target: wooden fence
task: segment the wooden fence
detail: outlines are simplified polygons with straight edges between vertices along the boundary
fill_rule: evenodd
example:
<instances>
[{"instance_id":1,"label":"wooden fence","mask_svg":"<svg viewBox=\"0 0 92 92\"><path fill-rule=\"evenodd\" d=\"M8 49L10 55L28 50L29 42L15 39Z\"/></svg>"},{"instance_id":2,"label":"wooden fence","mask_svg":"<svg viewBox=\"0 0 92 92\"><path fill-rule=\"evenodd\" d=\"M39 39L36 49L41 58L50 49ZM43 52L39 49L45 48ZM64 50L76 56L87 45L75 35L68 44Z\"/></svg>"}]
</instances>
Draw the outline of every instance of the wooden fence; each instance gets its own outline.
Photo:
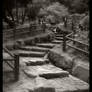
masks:
<instances>
[{"instance_id":1,"label":"wooden fence","mask_svg":"<svg viewBox=\"0 0 92 92\"><path fill-rule=\"evenodd\" d=\"M75 43L80 44L89 49L89 45L74 39L74 32L71 33L67 35L63 35L63 51L66 51L66 47L68 46L74 49L82 52L88 55L89 55L89 52L80 48L78 48L75 44L74 46ZM74 42L73 43L71 46L70 42Z\"/></svg>"},{"instance_id":2,"label":"wooden fence","mask_svg":"<svg viewBox=\"0 0 92 92\"><path fill-rule=\"evenodd\" d=\"M13 59L4 59L3 57L3 60L9 67L13 69L14 77L14 78L16 82L19 78L19 55L17 54L13 54L5 47L3 47L3 50L10 55ZM12 63L10 62L15 61Z\"/></svg>"}]
</instances>

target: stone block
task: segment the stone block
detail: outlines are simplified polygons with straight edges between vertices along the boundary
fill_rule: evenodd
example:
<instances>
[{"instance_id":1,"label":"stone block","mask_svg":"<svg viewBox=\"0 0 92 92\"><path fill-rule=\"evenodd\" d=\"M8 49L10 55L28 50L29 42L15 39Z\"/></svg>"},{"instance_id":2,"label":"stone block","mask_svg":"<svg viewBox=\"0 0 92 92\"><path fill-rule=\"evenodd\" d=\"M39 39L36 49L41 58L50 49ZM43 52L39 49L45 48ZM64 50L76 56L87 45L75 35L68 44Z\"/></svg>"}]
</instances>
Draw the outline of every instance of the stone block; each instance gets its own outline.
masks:
<instances>
[{"instance_id":1,"label":"stone block","mask_svg":"<svg viewBox=\"0 0 92 92\"><path fill-rule=\"evenodd\" d=\"M86 82L89 82L89 65L82 61L76 61L76 65L74 67L72 71L72 75L73 75L82 80Z\"/></svg>"}]
</instances>

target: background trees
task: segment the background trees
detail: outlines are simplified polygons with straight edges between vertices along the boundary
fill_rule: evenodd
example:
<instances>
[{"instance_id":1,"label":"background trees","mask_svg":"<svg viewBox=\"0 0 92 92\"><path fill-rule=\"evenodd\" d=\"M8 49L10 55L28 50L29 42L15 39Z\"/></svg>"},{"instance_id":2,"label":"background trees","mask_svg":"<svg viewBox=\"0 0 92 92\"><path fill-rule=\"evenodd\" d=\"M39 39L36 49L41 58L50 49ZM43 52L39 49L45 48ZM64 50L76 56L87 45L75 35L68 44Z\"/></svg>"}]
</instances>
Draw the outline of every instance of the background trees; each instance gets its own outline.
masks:
<instances>
[{"instance_id":1,"label":"background trees","mask_svg":"<svg viewBox=\"0 0 92 92\"><path fill-rule=\"evenodd\" d=\"M26 12L27 5L29 1L29 0L3 0L3 9L2 7L3 11L2 9L3 13L2 11L3 15L3 20L8 23L10 27L14 27L16 23L17 21L18 23L18 8L21 7L25 8L25 11ZM13 13L13 9L17 10L15 11L16 13L15 14L17 15L14 15ZM24 14L22 17L23 21L24 19L25 13ZM14 17L16 16L16 20ZM31 1L33 0L30 0Z\"/></svg>"}]
</instances>

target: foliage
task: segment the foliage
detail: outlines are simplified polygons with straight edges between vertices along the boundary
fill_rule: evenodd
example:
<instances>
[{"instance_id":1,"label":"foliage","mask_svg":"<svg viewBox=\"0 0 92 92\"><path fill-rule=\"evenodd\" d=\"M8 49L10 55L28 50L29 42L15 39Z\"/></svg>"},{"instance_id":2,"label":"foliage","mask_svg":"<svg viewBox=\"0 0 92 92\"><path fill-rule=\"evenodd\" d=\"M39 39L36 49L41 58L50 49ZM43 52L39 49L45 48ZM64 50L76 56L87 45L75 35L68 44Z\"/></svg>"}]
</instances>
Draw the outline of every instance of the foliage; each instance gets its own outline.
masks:
<instances>
[{"instance_id":1,"label":"foliage","mask_svg":"<svg viewBox=\"0 0 92 92\"><path fill-rule=\"evenodd\" d=\"M88 6L89 0L56 0L58 1L62 4L63 4L69 8L70 12L75 13L75 12L78 13L83 13L88 10L88 8L89 4Z\"/></svg>"},{"instance_id":2,"label":"foliage","mask_svg":"<svg viewBox=\"0 0 92 92\"><path fill-rule=\"evenodd\" d=\"M38 15L38 14L40 10L41 6L36 4L34 4L29 7L31 8L29 8L27 13L28 13L29 20L32 19L30 20L35 20Z\"/></svg>"},{"instance_id":3,"label":"foliage","mask_svg":"<svg viewBox=\"0 0 92 92\"><path fill-rule=\"evenodd\" d=\"M88 9L88 5L84 2L81 0L74 0L72 4L71 3L71 8L72 8L76 11L74 12L83 13Z\"/></svg>"},{"instance_id":4,"label":"foliage","mask_svg":"<svg viewBox=\"0 0 92 92\"><path fill-rule=\"evenodd\" d=\"M48 9L46 9L49 14L54 15L57 20L62 20L62 17L68 15L69 14L68 9L64 6L57 2L55 3L54 3L51 5L46 8Z\"/></svg>"},{"instance_id":5,"label":"foliage","mask_svg":"<svg viewBox=\"0 0 92 92\"><path fill-rule=\"evenodd\" d=\"M15 22L13 13L12 12L13 9L16 8L16 17L18 14L18 7L26 7L29 1L30 0L3 0L3 10L2 14L3 12L3 17L4 21L8 23L10 27L14 26L15 26ZM8 16L13 20L11 20L8 18L6 17ZM17 20L18 20L18 19L17 18ZM11 26L11 25L12 25L13 26Z\"/></svg>"},{"instance_id":6,"label":"foliage","mask_svg":"<svg viewBox=\"0 0 92 92\"><path fill-rule=\"evenodd\" d=\"M88 15L84 17L80 22L80 23L86 31L89 31L89 16Z\"/></svg>"}]
</instances>

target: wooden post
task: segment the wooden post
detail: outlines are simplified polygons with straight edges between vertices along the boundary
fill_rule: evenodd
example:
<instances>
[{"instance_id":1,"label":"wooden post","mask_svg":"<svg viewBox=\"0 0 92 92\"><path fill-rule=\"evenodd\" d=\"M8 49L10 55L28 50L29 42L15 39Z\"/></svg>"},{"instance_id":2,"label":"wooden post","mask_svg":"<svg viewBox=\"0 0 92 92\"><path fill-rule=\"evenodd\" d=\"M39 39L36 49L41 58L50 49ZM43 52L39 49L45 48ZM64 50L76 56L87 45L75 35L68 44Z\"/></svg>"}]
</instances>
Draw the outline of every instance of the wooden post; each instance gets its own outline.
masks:
<instances>
[{"instance_id":1,"label":"wooden post","mask_svg":"<svg viewBox=\"0 0 92 92\"><path fill-rule=\"evenodd\" d=\"M19 55L15 54L14 57L14 73L15 81L18 81L19 77Z\"/></svg>"},{"instance_id":2,"label":"wooden post","mask_svg":"<svg viewBox=\"0 0 92 92\"><path fill-rule=\"evenodd\" d=\"M73 35L73 39L76 37L74 36L76 32L74 26L74 22L72 20L72 27ZM75 41L73 41L73 44L75 44Z\"/></svg>"},{"instance_id":3,"label":"wooden post","mask_svg":"<svg viewBox=\"0 0 92 92\"><path fill-rule=\"evenodd\" d=\"M67 19L68 18L64 17L64 27L67 28Z\"/></svg>"},{"instance_id":4,"label":"wooden post","mask_svg":"<svg viewBox=\"0 0 92 92\"><path fill-rule=\"evenodd\" d=\"M66 49L66 35L67 34L63 33L63 50L65 53Z\"/></svg>"}]
</instances>

